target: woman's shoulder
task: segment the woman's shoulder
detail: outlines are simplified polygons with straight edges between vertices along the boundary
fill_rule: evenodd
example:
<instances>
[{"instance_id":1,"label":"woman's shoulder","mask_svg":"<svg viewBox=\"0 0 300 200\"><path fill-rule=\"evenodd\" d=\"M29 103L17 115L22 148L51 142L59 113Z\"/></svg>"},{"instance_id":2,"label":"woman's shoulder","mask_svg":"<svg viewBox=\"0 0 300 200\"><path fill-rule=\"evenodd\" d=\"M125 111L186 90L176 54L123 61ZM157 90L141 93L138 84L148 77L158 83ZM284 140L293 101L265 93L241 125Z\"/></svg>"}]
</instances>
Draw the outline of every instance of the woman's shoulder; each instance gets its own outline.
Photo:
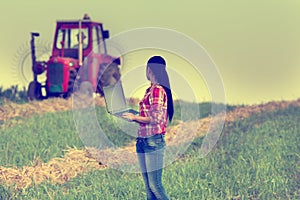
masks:
<instances>
[{"instance_id":1,"label":"woman's shoulder","mask_svg":"<svg viewBox=\"0 0 300 200\"><path fill-rule=\"evenodd\" d=\"M156 91L159 90L164 90L163 86L162 86L159 84L153 84L151 88L153 90L151 91L156 90Z\"/></svg>"},{"instance_id":2,"label":"woman's shoulder","mask_svg":"<svg viewBox=\"0 0 300 200\"><path fill-rule=\"evenodd\" d=\"M152 95L156 96L161 95L165 95L166 93L164 87L158 84L154 84L156 85L153 85L151 91Z\"/></svg>"},{"instance_id":3,"label":"woman's shoulder","mask_svg":"<svg viewBox=\"0 0 300 200\"><path fill-rule=\"evenodd\" d=\"M158 84L153 84L152 88L160 89L164 89L162 85Z\"/></svg>"}]
</instances>

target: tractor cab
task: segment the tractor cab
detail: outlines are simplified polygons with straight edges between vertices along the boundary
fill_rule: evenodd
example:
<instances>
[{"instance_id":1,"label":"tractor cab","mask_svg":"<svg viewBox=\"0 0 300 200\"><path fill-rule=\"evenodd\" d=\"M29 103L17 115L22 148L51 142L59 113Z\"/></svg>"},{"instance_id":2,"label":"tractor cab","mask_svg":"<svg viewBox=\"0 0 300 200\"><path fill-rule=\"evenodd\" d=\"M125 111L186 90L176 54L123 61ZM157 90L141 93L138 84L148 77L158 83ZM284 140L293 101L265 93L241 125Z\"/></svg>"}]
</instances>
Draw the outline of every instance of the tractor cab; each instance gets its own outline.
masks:
<instances>
[{"instance_id":1,"label":"tractor cab","mask_svg":"<svg viewBox=\"0 0 300 200\"><path fill-rule=\"evenodd\" d=\"M120 79L120 70L119 72L120 59L107 54L105 39L109 39L109 31L103 29L103 23L92 21L86 14L83 19L75 20L61 20L57 21L54 36L52 53L48 61L45 62L43 70L40 70L41 66L35 60L35 55L32 55L33 61L33 66L34 80L29 84L28 93L29 99L36 99L47 98L53 96L58 96L69 97L76 87L74 84L76 79L78 79L77 83L88 81L92 86L95 92L103 95L102 87L115 83ZM46 71L46 82L43 84L38 82L36 77L44 71ZM34 41L32 43L32 54L35 54ZM42 95L41 88L45 88L45 96Z\"/></svg>"},{"instance_id":2,"label":"tractor cab","mask_svg":"<svg viewBox=\"0 0 300 200\"><path fill-rule=\"evenodd\" d=\"M107 52L106 50L105 39L109 38L109 31L103 29L102 23L94 22L89 19L91 18L83 19L84 20L66 21L57 21L55 36L54 40L53 45L52 55L54 56L69 57L77 59L79 58L80 51L82 51L82 56L85 57L93 51L97 54L106 54Z\"/></svg>"}]
</instances>

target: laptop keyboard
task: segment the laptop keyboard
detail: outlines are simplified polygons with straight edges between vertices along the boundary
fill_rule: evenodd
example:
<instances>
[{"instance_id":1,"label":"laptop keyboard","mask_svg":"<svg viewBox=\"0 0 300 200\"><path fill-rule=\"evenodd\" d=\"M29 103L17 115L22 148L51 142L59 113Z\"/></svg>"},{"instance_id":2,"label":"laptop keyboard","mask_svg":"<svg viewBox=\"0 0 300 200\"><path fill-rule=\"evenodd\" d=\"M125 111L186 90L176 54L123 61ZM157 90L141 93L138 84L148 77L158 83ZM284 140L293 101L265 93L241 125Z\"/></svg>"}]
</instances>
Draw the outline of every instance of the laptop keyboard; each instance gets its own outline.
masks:
<instances>
[{"instance_id":1,"label":"laptop keyboard","mask_svg":"<svg viewBox=\"0 0 300 200\"><path fill-rule=\"evenodd\" d=\"M126 110L116 113L113 114L120 117L125 113L131 113L135 115L136 115L140 114L136 111L132 109L128 109L130 110Z\"/></svg>"}]
</instances>

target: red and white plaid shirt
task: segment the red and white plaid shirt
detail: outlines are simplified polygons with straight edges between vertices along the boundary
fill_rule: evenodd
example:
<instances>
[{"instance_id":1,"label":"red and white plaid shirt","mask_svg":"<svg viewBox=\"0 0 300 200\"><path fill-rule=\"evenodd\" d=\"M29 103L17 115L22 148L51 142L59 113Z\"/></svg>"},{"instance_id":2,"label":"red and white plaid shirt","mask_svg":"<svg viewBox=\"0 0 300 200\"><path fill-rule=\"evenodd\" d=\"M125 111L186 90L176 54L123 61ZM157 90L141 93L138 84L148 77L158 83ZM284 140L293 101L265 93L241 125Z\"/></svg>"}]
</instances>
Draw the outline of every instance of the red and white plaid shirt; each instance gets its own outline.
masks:
<instances>
[{"instance_id":1,"label":"red and white plaid shirt","mask_svg":"<svg viewBox=\"0 0 300 200\"><path fill-rule=\"evenodd\" d=\"M138 131L138 137L148 137L157 134L165 134L167 125L168 124L167 109L167 96L165 91L163 87L157 84L151 84L151 86L147 89L143 98L140 102L139 105L140 112L140 116L146 117L150 117L151 121L150 123L146 124L140 123L140 125Z\"/></svg>"}]
</instances>

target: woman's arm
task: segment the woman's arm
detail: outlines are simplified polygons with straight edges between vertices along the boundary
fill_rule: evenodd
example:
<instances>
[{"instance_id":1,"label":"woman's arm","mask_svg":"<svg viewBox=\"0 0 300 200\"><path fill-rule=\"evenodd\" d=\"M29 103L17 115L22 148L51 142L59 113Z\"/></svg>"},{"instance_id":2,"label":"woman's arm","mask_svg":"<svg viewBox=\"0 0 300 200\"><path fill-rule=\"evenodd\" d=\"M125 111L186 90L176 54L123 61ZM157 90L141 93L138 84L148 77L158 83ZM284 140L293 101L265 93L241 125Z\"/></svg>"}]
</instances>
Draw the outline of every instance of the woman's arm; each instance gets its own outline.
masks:
<instances>
[{"instance_id":1,"label":"woman's arm","mask_svg":"<svg viewBox=\"0 0 300 200\"><path fill-rule=\"evenodd\" d=\"M165 118L163 110L163 105L166 99L166 95L164 89L161 87L155 87L157 88L153 88L153 89L150 96L149 95L150 108L148 112L148 115L150 115L146 117L142 116L138 116L131 113L125 113L121 116L131 121L134 121L139 123L148 124L150 123L155 124L161 123L161 121Z\"/></svg>"},{"instance_id":2,"label":"woman's arm","mask_svg":"<svg viewBox=\"0 0 300 200\"><path fill-rule=\"evenodd\" d=\"M140 123L147 124L151 122L151 118L149 117L144 117L135 115L131 113L125 113L121 116L132 121L134 121Z\"/></svg>"}]
</instances>

